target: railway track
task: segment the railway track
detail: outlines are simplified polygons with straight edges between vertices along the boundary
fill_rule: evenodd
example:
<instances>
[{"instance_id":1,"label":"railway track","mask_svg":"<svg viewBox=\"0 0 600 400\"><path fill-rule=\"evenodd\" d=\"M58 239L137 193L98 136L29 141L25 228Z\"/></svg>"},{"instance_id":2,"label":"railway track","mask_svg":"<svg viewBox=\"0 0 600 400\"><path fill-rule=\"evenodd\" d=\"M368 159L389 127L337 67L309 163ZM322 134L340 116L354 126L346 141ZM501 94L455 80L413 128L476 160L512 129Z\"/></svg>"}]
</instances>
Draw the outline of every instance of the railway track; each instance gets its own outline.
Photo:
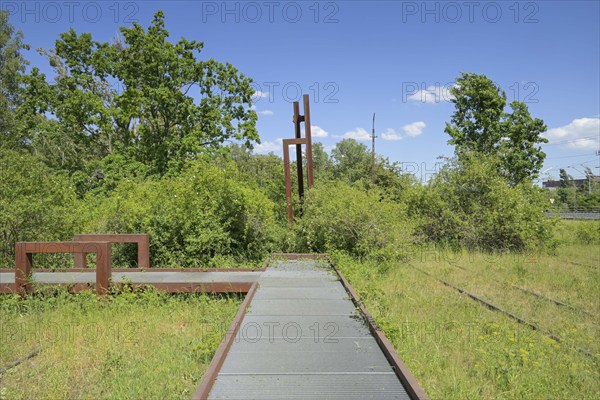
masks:
<instances>
[{"instance_id":1,"label":"railway track","mask_svg":"<svg viewBox=\"0 0 600 400\"><path fill-rule=\"evenodd\" d=\"M457 291L467 296L473 300L485 306L492 311L498 312L516 321L521 324L541 333L552 339L569 347L589 357L597 360L598 356L594 354L591 350L584 348L572 343L556 333L527 320L524 318L502 308L454 284L416 266L409 263L409 266L419 272L429 277L434 279L440 283Z\"/></svg>"}]
</instances>

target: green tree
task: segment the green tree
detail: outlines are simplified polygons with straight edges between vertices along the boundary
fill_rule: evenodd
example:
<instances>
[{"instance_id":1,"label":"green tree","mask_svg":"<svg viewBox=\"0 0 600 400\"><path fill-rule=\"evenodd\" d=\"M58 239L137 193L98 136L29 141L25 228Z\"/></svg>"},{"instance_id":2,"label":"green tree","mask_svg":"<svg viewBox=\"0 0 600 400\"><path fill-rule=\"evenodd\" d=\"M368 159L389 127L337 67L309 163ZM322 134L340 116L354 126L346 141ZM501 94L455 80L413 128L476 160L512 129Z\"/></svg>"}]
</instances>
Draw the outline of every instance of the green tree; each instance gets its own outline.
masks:
<instances>
[{"instance_id":1,"label":"green tree","mask_svg":"<svg viewBox=\"0 0 600 400\"><path fill-rule=\"evenodd\" d=\"M56 73L55 83L47 84L42 74L34 82L39 85L41 80L51 90L39 89L45 93L49 110L60 123L60 132L54 136L64 137L88 150L88 157L99 159L115 152L124 152L151 167L153 173L164 174L170 169L178 170L189 160L210 149L219 148L225 141L238 140L249 146L259 138L255 126L257 115L251 108L252 82L229 63L198 59L204 43L183 38L175 43L170 42L162 11L158 11L147 31L138 23L120 29L122 37L113 43L94 42L90 33L78 34L72 29L62 34L51 51L44 51ZM38 105L37 112L43 112L43 105Z\"/></svg>"},{"instance_id":2,"label":"green tree","mask_svg":"<svg viewBox=\"0 0 600 400\"><path fill-rule=\"evenodd\" d=\"M17 241L70 240L75 232L76 199L74 191L66 178L57 174L36 157L25 152L0 148L0 266L6 267L11 266L14 260L14 246Z\"/></svg>"},{"instance_id":3,"label":"green tree","mask_svg":"<svg viewBox=\"0 0 600 400\"><path fill-rule=\"evenodd\" d=\"M506 115L504 120L501 125L503 138L500 145L499 152L502 158L502 165L505 176L514 184L523 182L530 178L537 177L542 166L546 155L537 144L549 142L540 135L548 129L543 121L537 118L532 119L525 103L516 101L509 104L513 112Z\"/></svg>"},{"instance_id":4,"label":"green tree","mask_svg":"<svg viewBox=\"0 0 600 400\"><path fill-rule=\"evenodd\" d=\"M226 148L229 152L228 156L234 161L240 174L240 180L259 189L269 197L269 199L279 206L277 209L278 213L278 218L282 221L286 221L285 208L285 195L284 191L285 183L283 165L283 160L279 157L271 153L267 154L253 154L250 149L236 144L232 144Z\"/></svg>"},{"instance_id":5,"label":"green tree","mask_svg":"<svg viewBox=\"0 0 600 400\"><path fill-rule=\"evenodd\" d=\"M559 203L570 208L575 207L577 200L577 189L574 184L572 176L564 169L560 169L559 171L560 187L557 192Z\"/></svg>"},{"instance_id":6,"label":"green tree","mask_svg":"<svg viewBox=\"0 0 600 400\"><path fill-rule=\"evenodd\" d=\"M21 104L20 87L20 83L21 76L25 70L27 63L20 51L30 48L23 41L23 35L21 31L15 32L13 27L8 20L8 11L4 10L0 10L0 145L4 147L19 147L23 145L23 140L18 129L17 119L15 117L15 110Z\"/></svg>"},{"instance_id":7,"label":"green tree","mask_svg":"<svg viewBox=\"0 0 600 400\"><path fill-rule=\"evenodd\" d=\"M500 121L503 115L506 104L506 94L486 76L472 73L463 73L457 80L457 85L450 90L456 110L452 116L450 123L446 123L445 132L452 136L448 143L456 146L457 153L466 150L479 152L485 154L494 154L502 137Z\"/></svg>"},{"instance_id":8,"label":"green tree","mask_svg":"<svg viewBox=\"0 0 600 400\"><path fill-rule=\"evenodd\" d=\"M525 103L516 101L509 103L513 113L505 113L506 94L486 76L472 73L463 73L457 80L457 86L450 89L456 110L452 116L450 123L446 123L445 132L451 136L449 143L455 146L455 152L459 158L463 152L474 152L495 157L499 157L502 161L499 166L501 172L508 178L511 186L537 177L546 155L537 144L548 142L540 135L547 130L542 120L532 118Z\"/></svg>"},{"instance_id":9,"label":"green tree","mask_svg":"<svg viewBox=\"0 0 600 400\"><path fill-rule=\"evenodd\" d=\"M405 255L406 251L413 242L413 224L406 216L406 205L386 199L380 188L374 188L370 190L338 180L318 182L313 190L309 191L306 198L305 214L295 227L296 251L326 252L335 251L343 251L356 256L374 256L380 258L399 258Z\"/></svg>"},{"instance_id":10,"label":"green tree","mask_svg":"<svg viewBox=\"0 0 600 400\"><path fill-rule=\"evenodd\" d=\"M272 251L277 229L275 221L274 203L260 190L238 173L236 165L230 161L221 166L216 165L214 158L209 160L198 159L188 162L177 176L168 175L142 180L121 180L114 189L105 196L86 195L85 201L87 220L85 230L105 232L145 232L151 235L153 266L193 266L197 267L217 264L221 261L237 263L248 259L259 260Z\"/></svg>"},{"instance_id":11,"label":"green tree","mask_svg":"<svg viewBox=\"0 0 600 400\"><path fill-rule=\"evenodd\" d=\"M562 188L566 188L574 186L573 182L573 178L566 171L566 170L561 168L559 171L560 187Z\"/></svg>"},{"instance_id":12,"label":"green tree","mask_svg":"<svg viewBox=\"0 0 600 400\"><path fill-rule=\"evenodd\" d=\"M580 188L582 192L586 193L591 195L593 191L593 185L595 177L590 167L584 165L585 182Z\"/></svg>"},{"instance_id":13,"label":"green tree","mask_svg":"<svg viewBox=\"0 0 600 400\"><path fill-rule=\"evenodd\" d=\"M313 162L314 176L315 180L328 180L332 178L333 174L333 163L330 157L324 149L323 143L319 142L313 142L312 146L313 154Z\"/></svg>"},{"instance_id":14,"label":"green tree","mask_svg":"<svg viewBox=\"0 0 600 400\"><path fill-rule=\"evenodd\" d=\"M366 179L370 176L371 160L371 155L367 148L364 144L360 143L353 139L344 139L338 142L331 152L331 157L333 161L335 178L344 180L353 183L361 179Z\"/></svg>"}]
</instances>

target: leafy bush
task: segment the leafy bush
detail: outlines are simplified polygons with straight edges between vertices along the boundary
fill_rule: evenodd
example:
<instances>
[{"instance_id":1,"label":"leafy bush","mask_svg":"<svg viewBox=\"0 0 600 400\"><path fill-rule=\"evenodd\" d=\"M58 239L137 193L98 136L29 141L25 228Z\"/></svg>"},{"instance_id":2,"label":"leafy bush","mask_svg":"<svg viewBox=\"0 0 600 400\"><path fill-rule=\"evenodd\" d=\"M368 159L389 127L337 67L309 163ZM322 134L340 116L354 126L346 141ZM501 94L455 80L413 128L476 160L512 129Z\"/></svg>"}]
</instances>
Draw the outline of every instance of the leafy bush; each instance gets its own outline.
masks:
<instances>
[{"instance_id":1,"label":"leafy bush","mask_svg":"<svg viewBox=\"0 0 600 400\"><path fill-rule=\"evenodd\" d=\"M583 244L595 244L600 245L600 224L596 221L579 221L582 222L578 224L576 230L576 237L579 242Z\"/></svg>"},{"instance_id":2,"label":"leafy bush","mask_svg":"<svg viewBox=\"0 0 600 400\"><path fill-rule=\"evenodd\" d=\"M37 158L29 154L8 150L0 150L0 266L11 268L14 264L14 246L17 241L37 241L70 240L74 232L76 208L76 199L75 192L68 179L57 174Z\"/></svg>"},{"instance_id":3,"label":"leafy bush","mask_svg":"<svg viewBox=\"0 0 600 400\"><path fill-rule=\"evenodd\" d=\"M87 211L87 231L110 232L144 232L150 234L152 263L157 266L205 266L216 257L232 257L238 261L262 259L271 251L276 234L274 204L262 193L237 179L237 170L233 164L228 164L224 170L204 161L194 161L178 176L138 182L122 180L109 195L98 199L89 196L85 199L90 205Z\"/></svg>"},{"instance_id":4,"label":"leafy bush","mask_svg":"<svg viewBox=\"0 0 600 400\"><path fill-rule=\"evenodd\" d=\"M115 189L119 182L125 179L131 179L140 181L149 175L149 168L144 164L136 160L131 156L125 153L114 153L105 157L99 161L95 160L89 163L85 170L78 170L73 173L71 178L74 183L78 196L83 197L87 192L91 192L95 195L99 195L106 194Z\"/></svg>"},{"instance_id":5,"label":"leafy bush","mask_svg":"<svg viewBox=\"0 0 600 400\"><path fill-rule=\"evenodd\" d=\"M380 190L367 190L338 181L332 181L317 186L309 191L306 199L304 215L295 228L298 250L322 252L333 251L343 251L357 256L400 257L412 242L413 227L407 217L405 205L386 200Z\"/></svg>"},{"instance_id":6,"label":"leafy bush","mask_svg":"<svg viewBox=\"0 0 600 400\"><path fill-rule=\"evenodd\" d=\"M443 168L422 193L414 198L414 204L410 204L411 213L418 221L417 231L421 238L439 243L443 242L491 251L504 250L514 250L519 251L539 249L546 246L551 238L552 220L546 217L544 212L547 203L540 189L527 182L512 186L499 172L499 160L473 153L462 157L461 161L454 160Z\"/></svg>"}]
</instances>

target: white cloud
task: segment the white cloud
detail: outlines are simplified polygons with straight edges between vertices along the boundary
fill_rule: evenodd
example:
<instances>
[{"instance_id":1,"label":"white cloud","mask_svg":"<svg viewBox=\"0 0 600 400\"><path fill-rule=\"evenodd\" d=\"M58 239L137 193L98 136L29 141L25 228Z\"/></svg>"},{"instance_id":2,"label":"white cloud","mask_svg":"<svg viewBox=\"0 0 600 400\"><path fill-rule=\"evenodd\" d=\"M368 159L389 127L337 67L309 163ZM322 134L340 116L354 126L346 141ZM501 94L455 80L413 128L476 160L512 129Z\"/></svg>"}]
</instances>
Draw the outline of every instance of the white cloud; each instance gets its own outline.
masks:
<instances>
[{"instance_id":1,"label":"white cloud","mask_svg":"<svg viewBox=\"0 0 600 400\"><path fill-rule=\"evenodd\" d=\"M282 149L282 139L280 138L273 142L274 141L265 141L255 146L255 151L258 153L267 153L276 151Z\"/></svg>"},{"instance_id":2,"label":"white cloud","mask_svg":"<svg viewBox=\"0 0 600 400\"><path fill-rule=\"evenodd\" d=\"M270 95L269 92L265 92L258 90L254 92L253 100L256 101L257 99L264 98L269 98Z\"/></svg>"},{"instance_id":3,"label":"white cloud","mask_svg":"<svg viewBox=\"0 0 600 400\"><path fill-rule=\"evenodd\" d=\"M274 115L274 112L270 110L266 110L262 111L258 111L257 114L266 116L270 116Z\"/></svg>"},{"instance_id":4,"label":"white cloud","mask_svg":"<svg viewBox=\"0 0 600 400\"><path fill-rule=\"evenodd\" d=\"M402 140L403 138L400 134L393 129L391 128L387 128L382 134L382 135L383 140L389 140L391 141Z\"/></svg>"},{"instance_id":5,"label":"white cloud","mask_svg":"<svg viewBox=\"0 0 600 400\"><path fill-rule=\"evenodd\" d=\"M568 124L561 127L551 129L542 135L552 143L559 143L571 148L586 149L592 149L597 150L600 142L600 118L578 118L580 119L575 119Z\"/></svg>"},{"instance_id":6,"label":"white cloud","mask_svg":"<svg viewBox=\"0 0 600 400\"><path fill-rule=\"evenodd\" d=\"M435 85L429 86L425 89L418 90L413 94L406 98L411 101L433 104L443 102L448 102L454 98L448 90L456 85L443 85L437 84Z\"/></svg>"},{"instance_id":7,"label":"white cloud","mask_svg":"<svg viewBox=\"0 0 600 400\"><path fill-rule=\"evenodd\" d=\"M426 126L425 122L421 121L417 121L403 126L402 128L405 134L411 137L414 137L420 135L423 131Z\"/></svg>"},{"instance_id":8,"label":"white cloud","mask_svg":"<svg viewBox=\"0 0 600 400\"><path fill-rule=\"evenodd\" d=\"M340 137L352 139L359 141L366 141L371 140L371 135L363 128L358 127L353 130L346 132Z\"/></svg>"},{"instance_id":9,"label":"white cloud","mask_svg":"<svg viewBox=\"0 0 600 400\"><path fill-rule=\"evenodd\" d=\"M394 129L390 128L386 129L382 134L383 140L396 141L404 139L406 137L415 137L423 133L423 131L426 126L425 122L421 121L418 121L402 126L403 135L399 133Z\"/></svg>"},{"instance_id":10,"label":"white cloud","mask_svg":"<svg viewBox=\"0 0 600 400\"><path fill-rule=\"evenodd\" d=\"M328 136L328 132L321 128L321 127L313 125L311 125L311 137L321 138L326 137Z\"/></svg>"}]
</instances>

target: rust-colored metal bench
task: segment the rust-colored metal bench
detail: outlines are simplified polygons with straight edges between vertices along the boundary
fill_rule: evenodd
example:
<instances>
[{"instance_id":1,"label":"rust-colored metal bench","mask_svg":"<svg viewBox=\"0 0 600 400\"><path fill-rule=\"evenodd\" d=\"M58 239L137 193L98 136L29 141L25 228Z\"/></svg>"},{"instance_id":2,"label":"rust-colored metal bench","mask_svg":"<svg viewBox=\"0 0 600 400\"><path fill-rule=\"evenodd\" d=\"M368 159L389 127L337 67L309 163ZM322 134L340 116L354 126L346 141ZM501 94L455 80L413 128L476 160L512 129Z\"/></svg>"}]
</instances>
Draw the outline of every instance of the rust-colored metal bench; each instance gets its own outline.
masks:
<instances>
[{"instance_id":1,"label":"rust-colored metal bench","mask_svg":"<svg viewBox=\"0 0 600 400\"><path fill-rule=\"evenodd\" d=\"M107 241L76 241L74 242L17 242L15 248L16 267L15 274L15 288L19 294L24 294L31 293L32 289L29 279L31 273L33 261L32 255L36 253L70 253L78 255L83 255L89 253L96 253L96 293L103 296L108 291L112 265L112 243Z\"/></svg>"},{"instance_id":2,"label":"rust-colored metal bench","mask_svg":"<svg viewBox=\"0 0 600 400\"><path fill-rule=\"evenodd\" d=\"M138 268L150 268L149 243L149 234L78 234L73 237L73 241L104 241L114 243L136 243L138 247ZM86 253L73 253L74 258L75 268L86 268Z\"/></svg>"}]
</instances>

